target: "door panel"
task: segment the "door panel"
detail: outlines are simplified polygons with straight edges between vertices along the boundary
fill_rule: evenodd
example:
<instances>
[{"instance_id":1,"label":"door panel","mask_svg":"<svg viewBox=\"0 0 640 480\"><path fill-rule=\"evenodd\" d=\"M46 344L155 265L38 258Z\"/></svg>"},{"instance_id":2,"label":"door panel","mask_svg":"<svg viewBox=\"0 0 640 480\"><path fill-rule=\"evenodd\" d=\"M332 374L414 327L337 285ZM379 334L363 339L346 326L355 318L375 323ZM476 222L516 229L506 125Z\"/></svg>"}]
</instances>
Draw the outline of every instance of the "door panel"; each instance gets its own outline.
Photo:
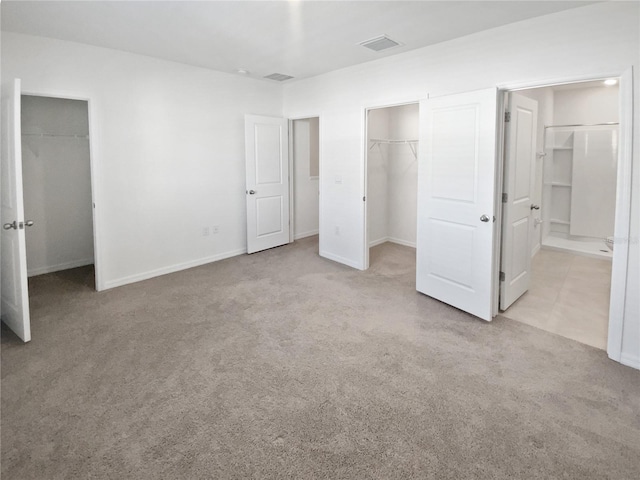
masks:
<instances>
[{"instance_id":1,"label":"door panel","mask_svg":"<svg viewBox=\"0 0 640 480\"><path fill-rule=\"evenodd\" d=\"M537 101L515 93L511 93L509 100L510 121L505 124L505 141L504 192L507 196L507 201L503 203L503 221L501 267L504 277L500 284L500 309L505 310L530 288L531 276L531 250L534 218L532 214L532 202L535 179L536 142L537 134Z\"/></svg>"},{"instance_id":2,"label":"door panel","mask_svg":"<svg viewBox=\"0 0 640 480\"><path fill-rule=\"evenodd\" d=\"M421 292L488 321L492 318L492 296L494 229L493 222L495 198L495 153L497 97L495 88L421 101L420 110L420 139L418 185L417 266L416 289Z\"/></svg>"},{"instance_id":3,"label":"door panel","mask_svg":"<svg viewBox=\"0 0 640 480\"><path fill-rule=\"evenodd\" d=\"M31 340L27 276L22 173L20 91L20 80L16 79L2 84L2 163L0 169L2 173L2 196L1 206L2 230L0 255L1 259L1 310L2 319L25 343ZM13 225L17 228L4 228L7 224Z\"/></svg>"},{"instance_id":4,"label":"door panel","mask_svg":"<svg viewBox=\"0 0 640 480\"><path fill-rule=\"evenodd\" d=\"M248 254L289 243L289 193L288 122L280 118L245 115L246 173L247 219L247 246Z\"/></svg>"}]
</instances>

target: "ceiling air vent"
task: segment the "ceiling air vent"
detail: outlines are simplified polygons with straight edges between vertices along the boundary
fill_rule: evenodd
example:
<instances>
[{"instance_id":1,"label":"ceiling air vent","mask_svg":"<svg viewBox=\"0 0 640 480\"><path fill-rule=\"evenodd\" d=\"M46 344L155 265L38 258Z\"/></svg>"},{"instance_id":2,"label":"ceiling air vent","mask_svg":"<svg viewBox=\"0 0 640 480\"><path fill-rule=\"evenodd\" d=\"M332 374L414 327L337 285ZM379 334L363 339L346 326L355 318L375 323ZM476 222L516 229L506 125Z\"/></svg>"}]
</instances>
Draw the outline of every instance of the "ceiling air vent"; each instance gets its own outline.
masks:
<instances>
[{"instance_id":1,"label":"ceiling air vent","mask_svg":"<svg viewBox=\"0 0 640 480\"><path fill-rule=\"evenodd\" d=\"M398 46L402 44L391 39L385 35L377 37L360 43L358 44L377 52Z\"/></svg>"},{"instance_id":2,"label":"ceiling air vent","mask_svg":"<svg viewBox=\"0 0 640 480\"><path fill-rule=\"evenodd\" d=\"M278 73L274 73L263 77L265 78L277 81L284 81L293 78L292 76Z\"/></svg>"}]
</instances>

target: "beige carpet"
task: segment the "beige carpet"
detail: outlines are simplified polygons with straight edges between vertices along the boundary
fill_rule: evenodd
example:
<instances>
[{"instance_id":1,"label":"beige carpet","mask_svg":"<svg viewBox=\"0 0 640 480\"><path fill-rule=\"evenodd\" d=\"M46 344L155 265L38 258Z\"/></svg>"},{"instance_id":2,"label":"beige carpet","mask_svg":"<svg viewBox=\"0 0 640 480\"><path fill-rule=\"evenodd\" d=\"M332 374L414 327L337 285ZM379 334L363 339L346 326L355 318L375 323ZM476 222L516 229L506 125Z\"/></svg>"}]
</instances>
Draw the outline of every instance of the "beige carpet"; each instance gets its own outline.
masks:
<instances>
[{"instance_id":1,"label":"beige carpet","mask_svg":"<svg viewBox=\"0 0 640 480\"><path fill-rule=\"evenodd\" d=\"M2 479L101 479L354 478L515 479L546 478L581 479L635 479L640 471L640 373L611 361L599 350L501 317L489 324L414 292L414 251L388 243L372 251L372 269L360 272L317 257L317 237L258 254L242 256L101 293L92 290L92 270L85 268L31 279L33 342L23 346L4 328L2 334Z\"/></svg>"}]
</instances>

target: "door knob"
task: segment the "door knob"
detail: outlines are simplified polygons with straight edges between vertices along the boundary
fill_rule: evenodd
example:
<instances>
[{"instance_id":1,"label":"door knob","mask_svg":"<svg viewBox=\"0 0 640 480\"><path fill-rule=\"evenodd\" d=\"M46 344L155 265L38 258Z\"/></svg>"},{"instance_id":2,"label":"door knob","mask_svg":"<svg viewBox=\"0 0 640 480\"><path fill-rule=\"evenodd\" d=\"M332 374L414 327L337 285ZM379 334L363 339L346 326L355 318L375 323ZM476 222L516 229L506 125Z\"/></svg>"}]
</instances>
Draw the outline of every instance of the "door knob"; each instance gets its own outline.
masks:
<instances>
[{"instance_id":1,"label":"door knob","mask_svg":"<svg viewBox=\"0 0 640 480\"><path fill-rule=\"evenodd\" d=\"M257 193L257 192L253 190L249 190L248 194L249 193L251 195L253 195Z\"/></svg>"},{"instance_id":2,"label":"door knob","mask_svg":"<svg viewBox=\"0 0 640 480\"><path fill-rule=\"evenodd\" d=\"M538 205L532 204L530 208L532 210L539 210L540 208L540 206Z\"/></svg>"},{"instance_id":3,"label":"door knob","mask_svg":"<svg viewBox=\"0 0 640 480\"><path fill-rule=\"evenodd\" d=\"M26 221L25 222L25 226L30 227L34 225L34 221L32 220L28 220Z\"/></svg>"},{"instance_id":4,"label":"door knob","mask_svg":"<svg viewBox=\"0 0 640 480\"><path fill-rule=\"evenodd\" d=\"M18 226L16 221L15 221L11 223L6 223L3 225L3 229L7 230L14 229L18 230Z\"/></svg>"},{"instance_id":5,"label":"door knob","mask_svg":"<svg viewBox=\"0 0 640 480\"><path fill-rule=\"evenodd\" d=\"M481 221L484 222L489 222L489 220L490 220L488 216L483 214L480 218Z\"/></svg>"}]
</instances>

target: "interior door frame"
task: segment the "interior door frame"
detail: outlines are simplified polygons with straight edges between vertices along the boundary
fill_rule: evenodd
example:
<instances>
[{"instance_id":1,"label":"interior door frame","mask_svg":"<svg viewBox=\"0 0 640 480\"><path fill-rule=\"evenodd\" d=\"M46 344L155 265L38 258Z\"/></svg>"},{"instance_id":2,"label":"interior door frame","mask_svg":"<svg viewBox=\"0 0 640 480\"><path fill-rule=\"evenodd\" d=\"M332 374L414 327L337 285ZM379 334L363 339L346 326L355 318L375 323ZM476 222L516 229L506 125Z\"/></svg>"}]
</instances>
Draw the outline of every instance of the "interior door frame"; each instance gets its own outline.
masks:
<instances>
[{"instance_id":1,"label":"interior door frame","mask_svg":"<svg viewBox=\"0 0 640 480\"><path fill-rule=\"evenodd\" d=\"M100 163L97 157L97 153L100 149L95 145L99 144L96 132L98 123L94 99L89 94L54 90L22 90L21 95L85 101L87 101L89 137L90 177L92 204L94 259L94 265L95 285L96 291L101 291L105 289L105 284L102 273L101 226L99 195L99 167Z\"/></svg>"},{"instance_id":2,"label":"interior door frame","mask_svg":"<svg viewBox=\"0 0 640 480\"><path fill-rule=\"evenodd\" d=\"M363 202L364 227L363 232L363 266L362 270L366 270L370 267L369 248L368 217L368 157L369 147L368 143L369 135L368 114L370 110L398 107L403 106L417 104L419 108L421 98L405 99L394 102L381 104L373 102L368 102L362 106L363 114L363 178L363 184L362 189L364 201ZM429 98L427 93L426 98Z\"/></svg>"},{"instance_id":3,"label":"interior door frame","mask_svg":"<svg viewBox=\"0 0 640 480\"><path fill-rule=\"evenodd\" d=\"M504 145L505 130L504 126L505 104L508 93L521 90L546 87L564 84L603 80L607 78L616 77L620 79L618 100L619 106L619 122L620 138L618 156L614 237L620 239L630 239L632 173L633 157L632 153L633 141L633 66L620 71L604 71L575 76L555 78L544 81L536 81L499 85L499 114L502 121L499 130L499 151L497 169L499 173L499 187L496 192L498 219L496 223L502 226L502 177L505 158ZM628 270L629 241L624 241L616 244L613 252L607 350L608 357L618 362L625 363L622 353L624 318ZM498 314L499 280L496 275L493 282L494 288L494 316ZM495 252L498 259L502 246L502 239L499 235Z\"/></svg>"},{"instance_id":4,"label":"interior door frame","mask_svg":"<svg viewBox=\"0 0 640 480\"><path fill-rule=\"evenodd\" d=\"M323 174L322 176L322 116L319 114L311 114L292 117L288 117L289 143L289 191L290 203L289 207L290 221L290 243L295 242L295 200L294 193L295 183L294 166L295 162L294 153L293 125L294 121L314 118L318 118L318 168L319 172L318 177L318 194L320 198ZM318 214L319 216L318 234L320 243L322 236L322 203L319 198L318 206L319 210Z\"/></svg>"}]
</instances>

